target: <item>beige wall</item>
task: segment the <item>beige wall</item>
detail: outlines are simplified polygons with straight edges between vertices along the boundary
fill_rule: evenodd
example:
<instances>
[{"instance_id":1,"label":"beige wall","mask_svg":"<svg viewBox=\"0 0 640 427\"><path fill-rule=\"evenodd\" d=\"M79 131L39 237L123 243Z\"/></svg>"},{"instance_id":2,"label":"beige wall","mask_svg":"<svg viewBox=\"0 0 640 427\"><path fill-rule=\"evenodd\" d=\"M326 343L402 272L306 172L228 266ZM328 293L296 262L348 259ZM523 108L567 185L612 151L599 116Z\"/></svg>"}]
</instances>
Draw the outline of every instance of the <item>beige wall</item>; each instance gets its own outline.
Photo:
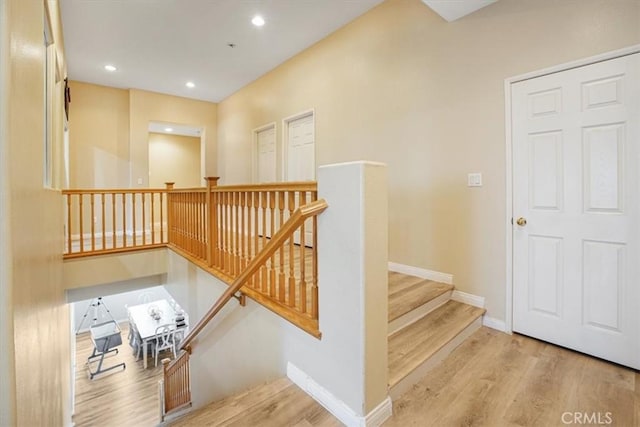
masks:
<instances>
[{"instance_id":1,"label":"beige wall","mask_svg":"<svg viewBox=\"0 0 640 427\"><path fill-rule=\"evenodd\" d=\"M3 356L0 379L2 394L0 424L24 426L47 425L64 425L70 423L69 374L70 361L69 342L69 315L62 288L62 199L58 191L43 189L44 73L43 18L45 3L36 1L7 0L0 10L3 15L2 34L2 118L2 190L0 196L2 235L2 250L0 274L2 293L2 312L13 313L13 317L3 317L0 332L2 336L2 353L14 352L13 357ZM48 1L61 76L66 75L66 68L57 1ZM61 104L54 104L53 117L61 117ZM54 141L60 143L62 126L58 123ZM54 99L61 99L62 84L57 83Z\"/></svg>"},{"instance_id":2,"label":"beige wall","mask_svg":"<svg viewBox=\"0 0 640 427\"><path fill-rule=\"evenodd\" d=\"M217 104L138 90L130 90L130 154L132 187L138 186L137 181L142 178L143 186L148 186L149 159L148 140L148 128L149 122L165 122L202 128L202 137L204 141L204 176L217 176Z\"/></svg>"},{"instance_id":3,"label":"beige wall","mask_svg":"<svg viewBox=\"0 0 640 427\"><path fill-rule=\"evenodd\" d=\"M217 104L137 90L125 90L72 81L70 83L72 98L70 117L70 188L122 188L149 187L149 122L162 122L192 126L203 129L202 137L204 142L205 161L203 165L207 175L215 175L217 170L216 151L216 124ZM198 164L198 175L202 168ZM140 178L142 184L138 184Z\"/></svg>"},{"instance_id":4,"label":"beige wall","mask_svg":"<svg viewBox=\"0 0 640 427\"><path fill-rule=\"evenodd\" d=\"M184 188L201 187L206 185L200 170L201 154L201 138L177 135L154 133L149 133L149 188L164 188L166 182L174 182L176 188Z\"/></svg>"},{"instance_id":5,"label":"beige wall","mask_svg":"<svg viewBox=\"0 0 640 427\"><path fill-rule=\"evenodd\" d=\"M636 0L502 0L454 23L446 23L419 0L389 0L221 102L218 107L218 171L224 184L251 181L251 131L259 126L276 120L278 141L282 135L282 118L313 107L316 114L317 165L361 159L380 161L389 164L389 247L390 261L452 274L457 288L486 298L490 317L505 318L505 228L506 224L504 90L504 78L635 44L640 43L640 3ZM483 188L466 187L467 172L483 172Z\"/></svg>"},{"instance_id":6,"label":"beige wall","mask_svg":"<svg viewBox=\"0 0 640 427\"><path fill-rule=\"evenodd\" d=\"M70 85L71 90L70 119L69 132L70 188L129 188L129 92L125 90L72 81Z\"/></svg>"}]
</instances>

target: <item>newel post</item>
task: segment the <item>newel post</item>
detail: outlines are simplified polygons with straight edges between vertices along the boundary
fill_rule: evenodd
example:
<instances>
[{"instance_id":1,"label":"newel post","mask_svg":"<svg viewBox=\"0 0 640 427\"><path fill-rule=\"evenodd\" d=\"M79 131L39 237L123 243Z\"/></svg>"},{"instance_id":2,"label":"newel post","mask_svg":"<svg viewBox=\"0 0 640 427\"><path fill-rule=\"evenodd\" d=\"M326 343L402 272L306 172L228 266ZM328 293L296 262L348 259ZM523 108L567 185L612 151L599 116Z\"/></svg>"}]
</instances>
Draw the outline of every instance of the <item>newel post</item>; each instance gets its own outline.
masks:
<instances>
[{"instance_id":1,"label":"newel post","mask_svg":"<svg viewBox=\"0 0 640 427\"><path fill-rule=\"evenodd\" d=\"M171 196L171 192L174 187L175 182L165 182L166 189L167 193L167 225L168 243L173 243L174 239L172 228L173 220L174 222L173 215L173 199Z\"/></svg>"},{"instance_id":2,"label":"newel post","mask_svg":"<svg viewBox=\"0 0 640 427\"><path fill-rule=\"evenodd\" d=\"M207 261L209 266L213 266L216 264L218 255L218 232L217 203L218 197L216 193L212 193L212 188L217 186L218 181L221 177L204 177L207 183L206 202L208 215L207 216L207 229L208 233L207 237L209 246L207 252Z\"/></svg>"}]
</instances>

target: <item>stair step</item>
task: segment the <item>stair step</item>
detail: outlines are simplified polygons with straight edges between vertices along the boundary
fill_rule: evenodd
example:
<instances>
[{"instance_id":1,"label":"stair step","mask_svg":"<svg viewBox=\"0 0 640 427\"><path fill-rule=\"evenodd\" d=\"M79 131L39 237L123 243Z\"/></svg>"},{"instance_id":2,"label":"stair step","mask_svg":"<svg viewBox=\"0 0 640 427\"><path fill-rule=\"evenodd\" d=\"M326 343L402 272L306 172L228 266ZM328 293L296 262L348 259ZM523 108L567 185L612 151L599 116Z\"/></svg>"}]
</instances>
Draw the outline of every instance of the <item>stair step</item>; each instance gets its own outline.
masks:
<instances>
[{"instance_id":1,"label":"stair step","mask_svg":"<svg viewBox=\"0 0 640 427\"><path fill-rule=\"evenodd\" d=\"M450 299L454 286L416 277L393 272L389 272L389 300L388 323L388 334L392 334L404 327L424 316Z\"/></svg>"},{"instance_id":2,"label":"stair step","mask_svg":"<svg viewBox=\"0 0 640 427\"><path fill-rule=\"evenodd\" d=\"M318 425L335 426L342 425L331 414L287 378L282 378L272 382L264 384L213 403L198 409L170 423L171 427L204 426L244 426L248 425L277 426L287 425L296 426Z\"/></svg>"},{"instance_id":3,"label":"stair step","mask_svg":"<svg viewBox=\"0 0 640 427\"><path fill-rule=\"evenodd\" d=\"M419 370L422 375L427 372L419 369L423 365L431 358L441 360L469 335L481 326L481 318L486 310L454 301L449 301L422 318L393 334L389 338L389 356L388 360L389 372L389 386L393 396L399 394L393 390L407 377L414 371Z\"/></svg>"}]
</instances>

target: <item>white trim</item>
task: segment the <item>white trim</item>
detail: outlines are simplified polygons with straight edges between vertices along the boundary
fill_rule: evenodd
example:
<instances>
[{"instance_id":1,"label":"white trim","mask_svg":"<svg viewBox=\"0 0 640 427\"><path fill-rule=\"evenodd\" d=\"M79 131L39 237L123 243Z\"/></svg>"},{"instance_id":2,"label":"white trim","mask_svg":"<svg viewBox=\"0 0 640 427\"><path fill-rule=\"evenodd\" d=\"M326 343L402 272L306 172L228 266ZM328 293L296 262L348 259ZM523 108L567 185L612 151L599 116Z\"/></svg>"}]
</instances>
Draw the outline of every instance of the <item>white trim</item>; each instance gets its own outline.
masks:
<instances>
[{"instance_id":1,"label":"white trim","mask_svg":"<svg viewBox=\"0 0 640 427\"><path fill-rule=\"evenodd\" d=\"M390 271L397 272L418 277L421 278L447 284L453 284L453 275L451 274L434 271L411 266L397 263L393 262L388 262L388 268Z\"/></svg>"},{"instance_id":2,"label":"white trim","mask_svg":"<svg viewBox=\"0 0 640 427\"><path fill-rule=\"evenodd\" d=\"M470 305L475 307L484 308L485 304L485 298L483 297L467 293L458 290L454 290L451 297L452 300L455 301Z\"/></svg>"},{"instance_id":3,"label":"white trim","mask_svg":"<svg viewBox=\"0 0 640 427\"><path fill-rule=\"evenodd\" d=\"M251 164L251 177L253 184L258 182L257 170L258 146L257 147L258 139L258 133L270 129L274 129L274 142L276 153L275 159L277 159L278 148L277 139L277 125L275 121L274 121L252 129L252 141ZM277 175L277 163L273 166L276 170L276 177Z\"/></svg>"},{"instance_id":4,"label":"white trim","mask_svg":"<svg viewBox=\"0 0 640 427\"><path fill-rule=\"evenodd\" d=\"M316 120L315 108L311 108L286 117L282 119L282 136L281 140L282 154L281 162L282 168L281 173L282 181L287 182L288 168L288 126L290 122L309 116L311 116L313 120L314 140L314 159L315 169L317 169ZM314 169L314 179L317 174Z\"/></svg>"},{"instance_id":5,"label":"white trim","mask_svg":"<svg viewBox=\"0 0 640 427\"><path fill-rule=\"evenodd\" d=\"M505 332L510 333L506 331L506 326L505 321L484 315L483 318L482 324L487 327L493 329L503 332Z\"/></svg>"},{"instance_id":6,"label":"white trim","mask_svg":"<svg viewBox=\"0 0 640 427\"><path fill-rule=\"evenodd\" d=\"M349 407L305 373L290 362L287 363L287 377L342 422L349 427L375 427L379 426L392 415L392 403L389 395L375 408L365 416L359 416Z\"/></svg>"},{"instance_id":7,"label":"white trim","mask_svg":"<svg viewBox=\"0 0 640 427\"><path fill-rule=\"evenodd\" d=\"M504 332L512 333L513 323L513 241L512 237L513 227L511 221L513 217L513 171L512 146L511 85L514 83L572 69L629 55L640 53L640 43L631 46L554 66L539 70L515 76L505 79L505 143L506 165L506 183L505 187L506 197L506 216L505 220L506 234L506 257L505 280L506 290L505 307L505 323Z\"/></svg>"}]
</instances>

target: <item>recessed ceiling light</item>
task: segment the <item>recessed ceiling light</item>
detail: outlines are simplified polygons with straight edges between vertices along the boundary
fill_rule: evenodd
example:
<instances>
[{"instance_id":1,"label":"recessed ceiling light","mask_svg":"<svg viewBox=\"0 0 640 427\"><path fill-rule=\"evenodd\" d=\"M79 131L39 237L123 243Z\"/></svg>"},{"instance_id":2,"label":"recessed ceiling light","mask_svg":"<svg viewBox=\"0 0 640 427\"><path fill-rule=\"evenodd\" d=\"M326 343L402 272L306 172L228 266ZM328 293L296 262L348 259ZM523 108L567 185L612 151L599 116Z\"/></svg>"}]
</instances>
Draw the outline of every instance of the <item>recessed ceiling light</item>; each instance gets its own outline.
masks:
<instances>
[{"instance_id":1,"label":"recessed ceiling light","mask_svg":"<svg viewBox=\"0 0 640 427\"><path fill-rule=\"evenodd\" d=\"M167 132L173 132L173 128L169 127L168 127L164 129L166 133Z\"/></svg>"},{"instance_id":2,"label":"recessed ceiling light","mask_svg":"<svg viewBox=\"0 0 640 427\"><path fill-rule=\"evenodd\" d=\"M251 21L253 25L260 27L264 25L265 23L265 21L263 17L259 15L257 15L253 17Z\"/></svg>"},{"instance_id":3,"label":"recessed ceiling light","mask_svg":"<svg viewBox=\"0 0 640 427\"><path fill-rule=\"evenodd\" d=\"M118 69L114 66L109 64L104 66L104 69L110 72L113 72L117 70Z\"/></svg>"},{"instance_id":4,"label":"recessed ceiling light","mask_svg":"<svg viewBox=\"0 0 640 427\"><path fill-rule=\"evenodd\" d=\"M193 88L195 87L195 83L194 83L190 81L186 83L186 86L189 88Z\"/></svg>"}]
</instances>

